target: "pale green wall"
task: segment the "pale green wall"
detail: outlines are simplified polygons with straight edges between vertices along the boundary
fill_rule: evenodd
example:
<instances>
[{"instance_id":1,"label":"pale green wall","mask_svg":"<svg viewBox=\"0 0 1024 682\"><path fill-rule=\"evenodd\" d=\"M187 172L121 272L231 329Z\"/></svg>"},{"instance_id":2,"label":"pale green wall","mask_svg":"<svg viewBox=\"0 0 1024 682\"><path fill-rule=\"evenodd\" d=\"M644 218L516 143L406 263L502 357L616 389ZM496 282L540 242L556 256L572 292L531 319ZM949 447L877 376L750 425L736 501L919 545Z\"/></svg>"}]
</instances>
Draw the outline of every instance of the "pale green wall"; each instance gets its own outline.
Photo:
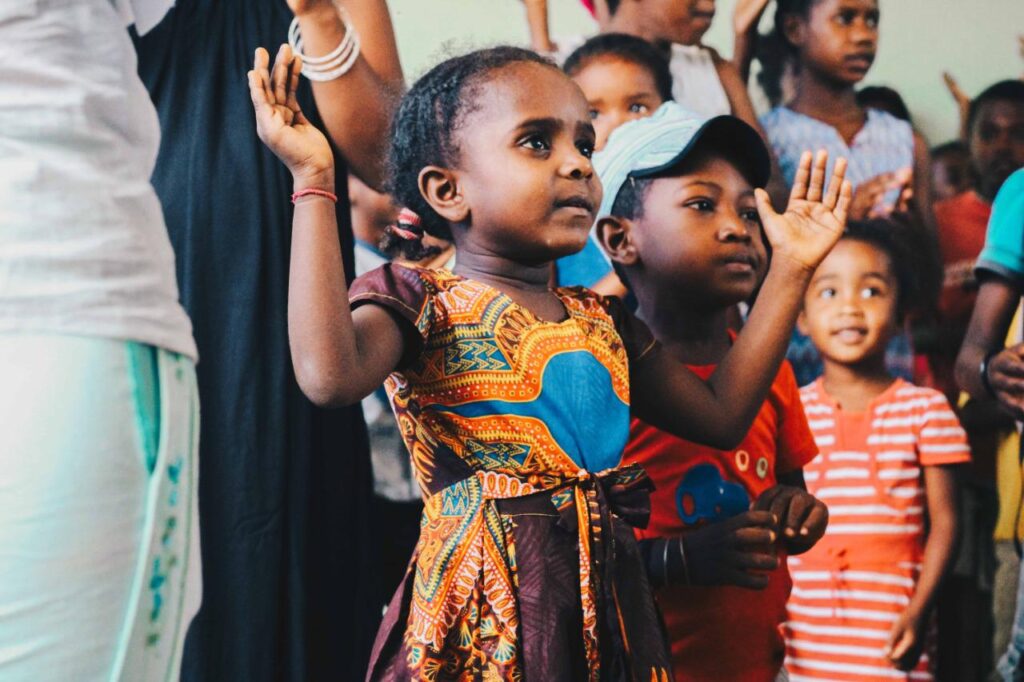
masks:
<instances>
[{"instance_id":1,"label":"pale green wall","mask_svg":"<svg viewBox=\"0 0 1024 682\"><path fill-rule=\"evenodd\" d=\"M1018 54L1016 35L1024 33L1024 0L882 0L882 38L879 57L866 82L889 85L899 90L908 102L919 128L936 144L956 135L956 109L942 82L941 72L948 69L953 72L967 92L974 95L984 86L1002 78L1017 77L1024 73L1024 62ZM390 0L406 76L412 79L448 54L497 43L527 43L527 33L524 14L520 0ZM550 0L553 34L581 34L592 30L593 22L577 0ZM718 0L719 14L705 41L727 55L731 53L730 14L736 0Z\"/></svg>"}]
</instances>

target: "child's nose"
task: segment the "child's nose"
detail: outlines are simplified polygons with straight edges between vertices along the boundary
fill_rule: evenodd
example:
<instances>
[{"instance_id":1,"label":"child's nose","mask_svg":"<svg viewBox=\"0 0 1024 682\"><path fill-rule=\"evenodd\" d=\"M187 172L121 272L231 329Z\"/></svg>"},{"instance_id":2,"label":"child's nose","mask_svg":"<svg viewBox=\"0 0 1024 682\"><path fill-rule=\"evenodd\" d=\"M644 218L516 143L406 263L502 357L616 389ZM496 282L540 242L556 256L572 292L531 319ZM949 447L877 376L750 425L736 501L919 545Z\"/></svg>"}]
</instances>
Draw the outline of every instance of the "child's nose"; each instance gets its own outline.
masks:
<instances>
[{"instance_id":1,"label":"child's nose","mask_svg":"<svg viewBox=\"0 0 1024 682\"><path fill-rule=\"evenodd\" d=\"M567 154L565 160L562 165L561 172L563 176L575 179L581 179L590 178L594 172L591 160L581 152L575 149L575 153Z\"/></svg>"}]
</instances>

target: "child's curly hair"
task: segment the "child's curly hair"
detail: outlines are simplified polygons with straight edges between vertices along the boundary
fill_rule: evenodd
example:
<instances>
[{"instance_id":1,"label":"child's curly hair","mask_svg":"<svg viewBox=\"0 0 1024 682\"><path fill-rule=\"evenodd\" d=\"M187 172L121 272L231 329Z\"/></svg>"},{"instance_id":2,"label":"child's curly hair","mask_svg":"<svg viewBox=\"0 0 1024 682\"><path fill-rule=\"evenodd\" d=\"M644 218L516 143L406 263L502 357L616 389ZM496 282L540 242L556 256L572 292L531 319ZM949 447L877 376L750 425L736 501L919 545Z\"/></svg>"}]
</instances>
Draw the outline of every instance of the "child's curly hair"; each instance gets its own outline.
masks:
<instances>
[{"instance_id":1,"label":"child's curly hair","mask_svg":"<svg viewBox=\"0 0 1024 682\"><path fill-rule=\"evenodd\" d=\"M392 123L390 148L387 159L387 175L386 188L399 204L412 210L421 220L416 230L447 240L453 239L446 220L432 209L420 192L418 179L421 169L431 165L450 167L458 161L459 150L455 141L455 133L474 109L481 84L491 72L516 63L535 63L557 68L551 61L529 50L508 46L502 46L475 51L449 59L432 68L415 83L402 99ZM411 260L421 260L425 255L421 239L396 239L394 233L388 241Z\"/></svg>"},{"instance_id":2,"label":"child's curly hair","mask_svg":"<svg viewBox=\"0 0 1024 682\"><path fill-rule=\"evenodd\" d=\"M850 221L841 239L856 240L873 246L888 256L897 285L897 313L901 320L907 315L922 308L928 295L929 284L923 275L924 271L920 266L921 260L913 246L918 232L910 222L890 218L886 219L881 218L859 221Z\"/></svg>"}]
</instances>

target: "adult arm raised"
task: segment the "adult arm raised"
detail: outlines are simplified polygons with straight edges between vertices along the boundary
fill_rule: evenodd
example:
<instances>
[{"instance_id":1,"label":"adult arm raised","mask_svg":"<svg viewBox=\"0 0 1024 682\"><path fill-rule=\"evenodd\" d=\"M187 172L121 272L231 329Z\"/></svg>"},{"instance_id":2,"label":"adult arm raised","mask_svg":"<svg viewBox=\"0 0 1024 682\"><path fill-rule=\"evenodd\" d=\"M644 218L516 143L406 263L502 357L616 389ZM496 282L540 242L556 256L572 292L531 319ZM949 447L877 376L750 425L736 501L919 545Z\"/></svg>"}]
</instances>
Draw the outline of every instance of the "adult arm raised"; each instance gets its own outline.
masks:
<instances>
[{"instance_id":1,"label":"adult arm raised","mask_svg":"<svg viewBox=\"0 0 1024 682\"><path fill-rule=\"evenodd\" d=\"M369 186L380 190L383 180L383 164L392 114L404 87L403 77L390 15L385 0L287 0L298 19L303 41L303 52L314 57L327 55L337 47L344 37L346 28L339 7L347 12L352 29L358 34L361 46L360 56L347 74L333 80L313 83L314 98L327 131L336 146L342 153L351 171Z\"/></svg>"}]
</instances>

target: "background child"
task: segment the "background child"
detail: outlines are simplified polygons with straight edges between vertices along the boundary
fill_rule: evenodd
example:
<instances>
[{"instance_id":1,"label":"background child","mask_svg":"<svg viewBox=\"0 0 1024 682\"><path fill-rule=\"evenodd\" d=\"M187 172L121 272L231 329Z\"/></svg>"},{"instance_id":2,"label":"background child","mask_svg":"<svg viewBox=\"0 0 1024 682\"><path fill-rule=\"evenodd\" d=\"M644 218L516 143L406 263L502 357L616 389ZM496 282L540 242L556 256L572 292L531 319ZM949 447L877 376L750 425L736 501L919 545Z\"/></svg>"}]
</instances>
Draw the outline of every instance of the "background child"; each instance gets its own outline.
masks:
<instances>
[{"instance_id":1,"label":"background child","mask_svg":"<svg viewBox=\"0 0 1024 682\"><path fill-rule=\"evenodd\" d=\"M612 131L627 121L650 116L665 102L671 100L672 81L666 58L646 40L625 34L603 34L590 39L566 58L563 69L581 89L588 102L590 117L596 133L595 149L602 149ZM562 286L585 286L603 295L625 296L626 291L594 239L590 239L582 251L560 259L557 263L557 283Z\"/></svg>"},{"instance_id":2,"label":"background child","mask_svg":"<svg viewBox=\"0 0 1024 682\"><path fill-rule=\"evenodd\" d=\"M825 375L800 392L820 453L803 471L809 492L829 504L830 522L824 537L807 553L790 561L794 586L788 607L786 668L795 679L833 679L849 675L861 679L894 679L896 670L906 671L905 679L930 679L929 662L923 651L934 598L952 559L957 527L954 465L970 460L966 437L943 394L893 377L885 365L885 345L900 328L901 316L916 291L910 261L894 239L894 229L884 222L854 223L815 274L800 319L801 329L808 334L824 359Z\"/></svg>"},{"instance_id":3,"label":"background child","mask_svg":"<svg viewBox=\"0 0 1024 682\"><path fill-rule=\"evenodd\" d=\"M420 216L422 230L455 241L458 259L454 273L388 265L353 282L351 309L335 221L332 153L324 136L303 117L294 97L301 65L283 45L271 76L266 51L259 48L249 81L260 137L291 170L296 184L288 327L297 379L307 396L321 404L353 403L385 381L426 499L421 535L410 571L385 614L368 679L407 679L443 670L445 676L545 679L665 679L670 665L629 521L643 515L649 481L638 467L617 469L628 434L629 407L646 420L681 436L728 448L749 428L776 372L809 275L841 234L851 194L841 163L825 191L825 156L805 158L787 214L774 213L763 190L756 194L759 215L776 252L759 305L719 369L705 383L665 354L646 328L618 303L583 289L548 289L552 261L584 247L602 192L589 160L595 137L584 97L568 78L532 51L497 47L450 59L428 72L406 94L396 114L389 163L389 192Z\"/></svg>"},{"instance_id":4,"label":"background child","mask_svg":"<svg viewBox=\"0 0 1024 682\"><path fill-rule=\"evenodd\" d=\"M651 522L639 533L669 637L676 680L772 682L783 664L784 642L780 630L790 586L786 554L806 550L823 534L828 516L824 505L805 493L800 468L817 454L791 369L784 362L750 430L736 448L721 450L683 440L639 419L633 419L624 461L642 465L654 482ZM770 168L769 153L758 133L735 118L719 117L698 127L681 111L671 127L666 115L627 124L613 137L606 154L627 156L636 139L655 129L679 150L673 164L656 175L605 189L618 195L610 217L599 222L599 236L639 302L638 313L674 360L706 379L734 343L727 316L737 303L749 301L767 268L768 259L754 198L754 188L766 185ZM669 571L680 541L684 547L686 570Z\"/></svg>"},{"instance_id":5,"label":"background child","mask_svg":"<svg viewBox=\"0 0 1024 682\"><path fill-rule=\"evenodd\" d=\"M951 198L969 189L972 183L969 151L967 145L960 140L953 140L932 148L930 152L932 173L931 178L934 200L938 202Z\"/></svg>"},{"instance_id":6,"label":"background child","mask_svg":"<svg viewBox=\"0 0 1024 682\"><path fill-rule=\"evenodd\" d=\"M794 98L760 119L787 182L791 182L799 154L806 148L824 148L832 154L849 156L851 179L855 191L852 219L885 216L906 208L906 201L912 194L917 200L916 224L933 229L927 146L907 122L878 110L859 106L855 86L865 77L876 56L878 37L879 8L877 0L781 0L776 4L775 31L796 60ZM821 374L821 364L811 344L797 334L788 354L800 385L805 385ZM890 351L889 365L903 378L913 377L914 360L909 335L899 335ZM937 256L933 232L922 229L916 238L922 242L917 252L921 269L937 272Z\"/></svg>"}]
</instances>

